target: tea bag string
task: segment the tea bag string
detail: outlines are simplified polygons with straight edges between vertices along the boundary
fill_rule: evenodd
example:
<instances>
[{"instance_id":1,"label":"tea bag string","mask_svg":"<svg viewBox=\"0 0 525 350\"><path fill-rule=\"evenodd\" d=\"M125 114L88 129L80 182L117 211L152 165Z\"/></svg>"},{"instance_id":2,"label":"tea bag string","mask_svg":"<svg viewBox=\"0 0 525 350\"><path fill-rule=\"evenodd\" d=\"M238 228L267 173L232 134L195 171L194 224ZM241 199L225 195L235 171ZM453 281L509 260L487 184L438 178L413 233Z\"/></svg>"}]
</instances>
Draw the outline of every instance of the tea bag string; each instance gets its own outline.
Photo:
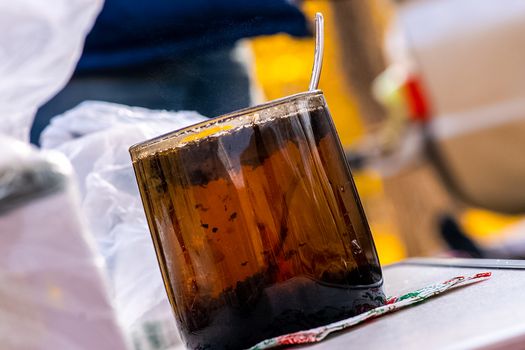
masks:
<instances>
[{"instance_id":1,"label":"tea bag string","mask_svg":"<svg viewBox=\"0 0 525 350\"><path fill-rule=\"evenodd\" d=\"M322 67L324 47L324 19L322 14L319 11L315 16L315 28L316 33L314 62L313 64L312 73L309 86L309 91L317 90L320 78Z\"/></svg>"}]
</instances>

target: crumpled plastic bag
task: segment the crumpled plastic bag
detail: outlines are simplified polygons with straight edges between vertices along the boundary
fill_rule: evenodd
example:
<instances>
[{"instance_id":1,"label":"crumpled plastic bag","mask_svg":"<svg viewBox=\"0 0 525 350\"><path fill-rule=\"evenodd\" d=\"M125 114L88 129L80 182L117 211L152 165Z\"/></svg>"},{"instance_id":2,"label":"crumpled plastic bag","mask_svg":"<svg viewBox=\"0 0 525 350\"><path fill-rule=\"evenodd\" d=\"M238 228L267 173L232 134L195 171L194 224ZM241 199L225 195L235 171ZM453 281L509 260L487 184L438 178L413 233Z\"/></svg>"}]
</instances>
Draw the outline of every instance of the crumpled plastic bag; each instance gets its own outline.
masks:
<instances>
[{"instance_id":1,"label":"crumpled plastic bag","mask_svg":"<svg viewBox=\"0 0 525 350\"><path fill-rule=\"evenodd\" d=\"M52 96L67 82L81 53L84 40L103 4L102 0L17 0L13 1L0 1L0 254L0 348L12 350L54 350L58 349L79 350L123 350L128 348L108 296L102 261L94 251L92 241L85 229L84 221L78 207L78 196L71 178L71 167L63 155L40 152L23 142L29 140L29 132L36 109Z\"/></svg>"},{"instance_id":2,"label":"crumpled plastic bag","mask_svg":"<svg viewBox=\"0 0 525 350\"><path fill-rule=\"evenodd\" d=\"M64 86L71 75L80 56L85 38L103 4L103 0L17 0L13 1L0 1L0 132L27 141L31 124L37 109Z\"/></svg>"},{"instance_id":3,"label":"crumpled plastic bag","mask_svg":"<svg viewBox=\"0 0 525 350\"><path fill-rule=\"evenodd\" d=\"M66 158L56 152L39 152L28 145L0 134L0 225L0 348L12 350L54 350L58 349L79 350L126 350L127 346L108 296L100 258L94 251L93 239L87 234L78 206L77 193L71 179L72 168Z\"/></svg>"},{"instance_id":4,"label":"crumpled plastic bag","mask_svg":"<svg viewBox=\"0 0 525 350\"><path fill-rule=\"evenodd\" d=\"M87 101L60 116L55 117L43 132L40 140L43 148L58 150L67 156L73 165L81 192L82 208L99 249L106 261L109 273L114 301L122 324L131 335L136 348L147 349L165 349L177 343L175 324L165 291L136 182L128 149L131 145L194 123L204 120L204 117L194 112L178 112L156 111L104 102Z\"/></svg>"}]
</instances>

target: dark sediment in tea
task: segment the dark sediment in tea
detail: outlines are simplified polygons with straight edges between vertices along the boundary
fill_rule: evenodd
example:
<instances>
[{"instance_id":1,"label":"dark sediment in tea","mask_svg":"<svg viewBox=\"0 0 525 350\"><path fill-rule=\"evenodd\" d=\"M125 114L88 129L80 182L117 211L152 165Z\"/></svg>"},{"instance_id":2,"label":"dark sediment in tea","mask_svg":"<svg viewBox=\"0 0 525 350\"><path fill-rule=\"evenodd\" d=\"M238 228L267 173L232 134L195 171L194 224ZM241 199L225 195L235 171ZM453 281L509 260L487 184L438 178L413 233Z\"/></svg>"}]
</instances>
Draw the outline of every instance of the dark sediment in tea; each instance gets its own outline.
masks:
<instances>
[{"instance_id":1,"label":"dark sediment in tea","mask_svg":"<svg viewBox=\"0 0 525 350\"><path fill-rule=\"evenodd\" d=\"M201 326L189 331L190 336L185 338L189 347L196 349L243 349L269 338L279 335L320 326L355 315L384 304L384 296L380 288L370 288L354 289L335 285L327 285L303 276L293 278L281 283L271 285L265 288L261 282L261 287L256 293L250 288L246 289L242 286L226 291L217 299L207 300L202 304L194 304L193 311L197 319L201 321L205 320Z\"/></svg>"},{"instance_id":2,"label":"dark sediment in tea","mask_svg":"<svg viewBox=\"0 0 525 350\"><path fill-rule=\"evenodd\" d=\"M325 109L315 108L307 111L224 131L220 135L188 140L184 146L135 159L134 165L139 179L139 186L145 207L170 301L173 305L183 338L192 349L235 349L248 347L263 339L336 321L381 304L385 301L381 289L381 271L369 229L330 118Z\"/></svg>"}]
</instances>

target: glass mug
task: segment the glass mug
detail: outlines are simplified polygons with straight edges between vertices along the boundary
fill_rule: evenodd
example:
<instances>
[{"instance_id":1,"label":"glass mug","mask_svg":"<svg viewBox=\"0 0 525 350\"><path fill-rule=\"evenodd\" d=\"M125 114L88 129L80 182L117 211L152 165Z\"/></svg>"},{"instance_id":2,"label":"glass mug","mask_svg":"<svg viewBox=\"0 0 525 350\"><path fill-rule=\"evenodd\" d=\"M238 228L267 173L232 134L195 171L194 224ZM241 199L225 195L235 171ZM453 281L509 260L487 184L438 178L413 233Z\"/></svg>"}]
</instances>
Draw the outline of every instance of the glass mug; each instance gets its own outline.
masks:
<instances>
[{"instance_id":1,"label":"glass mug","mask_svg":"<svg viewBox=\"0 0 525 350\"><path fill-rule=\"evenodd\" d=\"M264 339L337 321L383 304L382 275L371 233L322 92L316 90L294 95L197 124L131 147L130 151L142 199L165 285L182 337L188 347L198 349L233 349L249 347Z\"/></svg>"}]
</instances>

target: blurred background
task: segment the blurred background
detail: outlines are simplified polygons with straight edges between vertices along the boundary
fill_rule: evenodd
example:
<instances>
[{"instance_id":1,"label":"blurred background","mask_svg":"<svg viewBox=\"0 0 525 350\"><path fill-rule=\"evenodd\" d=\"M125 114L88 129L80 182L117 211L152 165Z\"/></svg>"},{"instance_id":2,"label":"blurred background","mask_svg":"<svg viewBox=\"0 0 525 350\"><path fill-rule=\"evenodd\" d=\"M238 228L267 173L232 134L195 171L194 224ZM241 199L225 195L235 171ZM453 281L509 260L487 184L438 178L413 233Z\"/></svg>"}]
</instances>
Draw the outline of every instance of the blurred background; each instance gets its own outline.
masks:
<instances>
[{"instance_id":1,"label":"blurred background","mask_svg":"<svg viewBox=\"0 0 525 350\"><path fill-rule=\"evenodd\" d=\"M40 108L32 128L31 141L38 145L41 132L52 118L87 100L100 100L156 109L192 110L209 117L303 91L307 88L313 60L312 20L315 12L322 12L326 19L326 44L320 88L324 91L365 207L382 263L391 263L410 256L454 255L480 257L519 257L522 250L519 226L525 206L525 190L519 190L525 163L519 150L522 85L519 79L525 70L520 66L522 35L520 22L524 7L518 2L509 0L509 7L500 10L491 1L383 0L359 1L355 0L257 1L248 4L236 1L167 5L160 2L127 4L119 0L107 0L86 41L83 53L70 82L54 97Z\"/></svg>"}]
</instances>

